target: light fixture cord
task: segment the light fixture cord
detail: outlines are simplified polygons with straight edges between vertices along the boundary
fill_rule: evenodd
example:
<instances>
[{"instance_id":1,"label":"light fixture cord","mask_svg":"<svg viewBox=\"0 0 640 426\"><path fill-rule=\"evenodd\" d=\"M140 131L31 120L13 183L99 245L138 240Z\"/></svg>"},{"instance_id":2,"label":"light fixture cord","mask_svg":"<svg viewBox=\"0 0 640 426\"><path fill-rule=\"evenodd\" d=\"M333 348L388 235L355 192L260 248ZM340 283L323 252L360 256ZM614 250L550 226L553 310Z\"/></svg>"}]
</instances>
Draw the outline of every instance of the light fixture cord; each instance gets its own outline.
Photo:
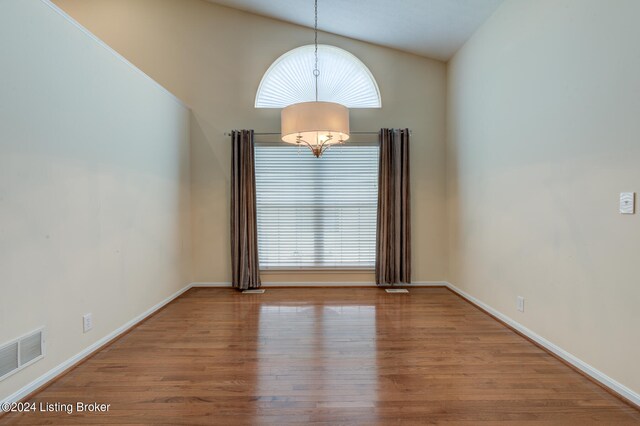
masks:
<instances>
[{"instance_id":1,"label":"light fixture cord","mask_svg":"<svg viewBox=\"0 0 640 426\"><path fill-rule=\"evenodd\" d=\"M313 72L315 79L315 97L316 103L318 100L318 78L320 73L318 67L318 32L317 28L318 24L318 0L315 0L314 6L315 12L314 32L315 58L315 67Z\"/></svg>"}]
</instances>

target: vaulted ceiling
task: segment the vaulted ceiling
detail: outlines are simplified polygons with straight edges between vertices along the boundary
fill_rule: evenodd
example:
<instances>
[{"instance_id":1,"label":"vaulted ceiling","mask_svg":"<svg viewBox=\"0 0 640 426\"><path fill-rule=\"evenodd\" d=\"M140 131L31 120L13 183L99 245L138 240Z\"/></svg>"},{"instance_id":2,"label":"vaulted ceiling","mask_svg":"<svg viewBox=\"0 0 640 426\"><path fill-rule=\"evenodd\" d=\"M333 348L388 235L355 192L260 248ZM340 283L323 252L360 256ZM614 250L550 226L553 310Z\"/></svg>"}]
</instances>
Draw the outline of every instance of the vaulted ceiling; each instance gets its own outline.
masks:
<instances>
[{"instance_id":1,"label":"vaulted ceiling","mask_svg":"<svg viewBox=\"0 0 640 426\"><path fill-rule=\"evenodd\" d=\"M409 52L445 61L450 58L498 7L505 0L318 0L318 26L320 30ZM313 28L314 14L314 0L208 0L214 3Z\"/></svg>"}]
</instances>

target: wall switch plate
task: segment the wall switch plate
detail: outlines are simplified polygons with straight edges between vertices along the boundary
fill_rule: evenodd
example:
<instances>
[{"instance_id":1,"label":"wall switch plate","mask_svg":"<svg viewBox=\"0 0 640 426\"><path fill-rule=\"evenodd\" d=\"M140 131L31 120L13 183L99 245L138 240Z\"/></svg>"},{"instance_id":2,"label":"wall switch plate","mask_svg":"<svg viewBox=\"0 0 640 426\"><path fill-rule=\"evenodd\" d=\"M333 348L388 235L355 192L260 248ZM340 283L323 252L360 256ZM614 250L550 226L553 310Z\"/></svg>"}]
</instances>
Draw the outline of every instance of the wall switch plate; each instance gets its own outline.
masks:
<instances>
[{"instance_id":1,"label":"wall switch plate","mask_svg":"<svg viewBox=\"0 0 640 426\"><path fill-rule=\"evenodd\" d=\"M86 333L92 329L93 325L92 319L92 315L93 314L90 313L83 315L83 332Z\"/></svg>"},{"instance_id":2,"label":"wall switch plate","mask_svg":"<svg viewBox=\"0 0 640 426\"><path fill-rule=\"evenodd\" d=\"M518 296L517 299L517 310L521 312L524 312L524 298L520 296Z\"/></svg>"},{"instance_id":3,"label":"wall switch plate","mask_svg":"<svg viewBox=\"0 0 640 426\"><path fill-rule=\"evenodd\" d=\"M624 192L620 194L620 214L635 214L635 192Z\"/></svg>"}]
</instances>

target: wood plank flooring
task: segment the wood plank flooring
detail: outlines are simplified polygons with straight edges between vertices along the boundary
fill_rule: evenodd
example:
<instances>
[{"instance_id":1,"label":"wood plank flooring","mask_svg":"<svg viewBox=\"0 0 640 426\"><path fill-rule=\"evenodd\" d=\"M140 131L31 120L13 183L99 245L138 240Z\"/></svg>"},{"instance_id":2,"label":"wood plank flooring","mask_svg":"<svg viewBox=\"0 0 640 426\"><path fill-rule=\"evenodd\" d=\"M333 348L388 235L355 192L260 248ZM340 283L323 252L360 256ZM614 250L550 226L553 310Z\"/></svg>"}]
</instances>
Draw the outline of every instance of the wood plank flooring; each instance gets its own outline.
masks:
<instances>
[{"instance_id":1,"label":"wood plank flooring","mask_svg":"<svg viewBox=\"0 0 640 426\"><path fill-rule=\"evenodd\" d=\"M351 424L374 425L413 424L486 424L623 425L640 424L640 412L620 401L602 388L444 288L412 288L409 294L388 294L376 288L324 288L270 289L264 294L241 294L229 289L198 289L189 292L29 400L33 402L72 403L79 401L111 404L109 413L49 413L11 414L0 418L2 424L225 424Z\"/></svg>"}]
</instances>

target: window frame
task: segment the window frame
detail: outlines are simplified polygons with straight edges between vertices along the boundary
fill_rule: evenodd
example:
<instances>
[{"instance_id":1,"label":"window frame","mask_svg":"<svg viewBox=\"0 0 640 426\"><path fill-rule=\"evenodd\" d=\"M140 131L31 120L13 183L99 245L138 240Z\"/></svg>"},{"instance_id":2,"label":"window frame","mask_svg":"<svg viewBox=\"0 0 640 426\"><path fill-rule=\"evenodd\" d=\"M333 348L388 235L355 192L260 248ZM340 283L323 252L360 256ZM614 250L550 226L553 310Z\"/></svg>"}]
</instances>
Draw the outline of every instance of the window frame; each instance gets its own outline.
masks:
<instances>
[{"instance_id":1,"label":"window frame","mask_svg":"<svg viewBox=\"0 0 640 426\"><path fill-rule=\"evenodd\" d=\"M367 266L351 265L339 266L341 265L320 265L316 266L306 265L299 266L293 265L269 266L264 266L260 261L260 274L282 275L298 273L313 274L319 273L344 274L355 274L372 273L375 269L375 258L373 263ZM261 147L291 148L291 145L278 140L276 135L258 135L254 136L254 150ZM379 147L379 141L376 134L373 133L365 135L352 135L345 145L366 146L372 146ZM300 155L312 155L306 147L301 147ZM379 179L379 164L380 158L378 149L377 160L376 178ZM377 240L377 229L374 229L375 237ZM376 195L376 217L378 200ZM256 181L256 198L257 196L258 186ZM319 161L323 161L322 157L314 160ZM329 149L341 149L335 146ZM258 208L258 203L256 200L256 211ZM258 241L260 232L258 228Z\"/></svg>"}]
</instances>

